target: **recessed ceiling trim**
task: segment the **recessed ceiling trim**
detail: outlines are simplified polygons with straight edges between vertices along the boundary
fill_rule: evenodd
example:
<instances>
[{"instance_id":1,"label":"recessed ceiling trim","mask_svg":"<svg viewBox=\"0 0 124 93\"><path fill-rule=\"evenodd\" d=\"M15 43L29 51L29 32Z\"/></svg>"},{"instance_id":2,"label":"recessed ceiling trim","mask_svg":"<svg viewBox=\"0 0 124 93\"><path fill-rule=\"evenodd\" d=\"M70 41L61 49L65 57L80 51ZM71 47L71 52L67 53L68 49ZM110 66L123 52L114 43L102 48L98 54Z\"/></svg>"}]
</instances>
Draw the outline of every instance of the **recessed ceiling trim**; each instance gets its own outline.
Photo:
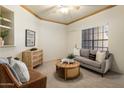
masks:
<instances>
[{"instance_id":1,"label":"recessed ceiling trim","mask_svg":"<svg viewBox=\"0 0 124 93\"><path fill-rule=\"evenodd\" d=\"M41 19L39 16L29 9L23 5L20 5L20 6L32 14L39 19Z\"/></svg>"},{"instance_id":2,"label":"recessed ceiling trim","mask_svg":"<svg viewBox=\"0 0 124 93\"><path fill-rule=\"evenodd\" d=\"M59 22L48 19L43 18L39 16L35 13L29 9L25 6L24 5L20 5L20 6L32 14L36 17L41 20L43 20L51 22L56 23L67 25L66 23Z\"/></svg>"},{"instance_id":3,"label":"recessed ceiling trim","mask_svg":"<svg viewBox=\"0 0 124 93\"><path fill-rule=\"evenodd\" d=\"M43 18L39 16L31 10L29 9L24 5L20 5L20 6L32 14L36 17L41 20L49 21L50 22L62 24L67 25L71 24L77 21L79 21L86 18L96 14L103 11L111 8L117 5L109 5L106 7L96 11L90 14L77 19L67 23L60 22L48 19Z\"/></svg>"},{"instance_id":4,"label":"recessed ceiling trim","mask_svg":"<svg viewBox=\"0 0 124 93\"><path fill-rule=\"evenodd\" d=\"M98 13L111 8L117 5L110 5L106 7L94 12L90 14L77 19L66 24L68 25L73 23L77 21L79 21L86 18L94 15Z\"/></svg>"}]
</instances>

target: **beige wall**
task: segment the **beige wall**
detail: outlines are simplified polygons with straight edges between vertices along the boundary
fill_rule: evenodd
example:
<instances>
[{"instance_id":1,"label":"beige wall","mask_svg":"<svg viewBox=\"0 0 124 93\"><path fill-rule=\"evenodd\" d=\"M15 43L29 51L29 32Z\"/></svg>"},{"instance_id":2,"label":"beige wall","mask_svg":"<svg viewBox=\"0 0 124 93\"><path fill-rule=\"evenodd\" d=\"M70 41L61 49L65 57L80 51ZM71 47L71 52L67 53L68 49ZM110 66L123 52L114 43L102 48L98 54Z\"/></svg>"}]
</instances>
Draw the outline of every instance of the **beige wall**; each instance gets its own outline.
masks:
<instances>
[{"instance_id":1,"label":"beige wall","mask_svg":"<svg viewBox=\"0 0 124 93\"><path fill-rule=\"evenodd\" d=\"M115 7L114 7L105 11L104 11L92 16L69 25L68 28L68 53L72 52L73 48L74 48L74 44L77 44L79 48L80 46L81 48L81 30L92 27L100 26L108 24L109 26L109 48L110 52L112 52L114 56L113 69L113 70L117 72L124 73L124 41L123 43L124 37L124 6L117 6Z\"/></svg>"},{"instance_id":2,"label":"beige wall","mask_svg":"<svg viewBox=\"0 0 124 93\"><path fill-rule=\"evenodd\" d=\"M7 48L0 48L0 58L1 56L4 57L13 56L13 57L17 56L21 58L21 54L25 49L32 48L30 47L25 47L25 29L30 29L34 31L36 31L36 46L34 47L37 47L41 49L43 49L44 53L44 61L51 60L56 59L54 58L60 57L60 58L65 56L67 50L66 37L67 33L66 35L65 25L58 24L45 21L40 20L38 19L34 16L28 12L24 9L19 6L11 5L13 6L8 5L10 6L3 6L13 11L14 13L14 23L15 43L15 47Z\"/></svg>"},{"instance_id":3,"label":"beige wall","mask_svg":"<svg viewBox=\"0 0 124 93\"><path fill-rule=\"evenodd\" d=\"M54 23L45 21L41 21L40 24L41 25L40 28L40 32L39 37L40 37L38 42L40 49L41 47L44 51L44 59L47 60L52 60L65 57L67 54L67 35L66 26L64 25Z\"/></svg>"}]
</instances>

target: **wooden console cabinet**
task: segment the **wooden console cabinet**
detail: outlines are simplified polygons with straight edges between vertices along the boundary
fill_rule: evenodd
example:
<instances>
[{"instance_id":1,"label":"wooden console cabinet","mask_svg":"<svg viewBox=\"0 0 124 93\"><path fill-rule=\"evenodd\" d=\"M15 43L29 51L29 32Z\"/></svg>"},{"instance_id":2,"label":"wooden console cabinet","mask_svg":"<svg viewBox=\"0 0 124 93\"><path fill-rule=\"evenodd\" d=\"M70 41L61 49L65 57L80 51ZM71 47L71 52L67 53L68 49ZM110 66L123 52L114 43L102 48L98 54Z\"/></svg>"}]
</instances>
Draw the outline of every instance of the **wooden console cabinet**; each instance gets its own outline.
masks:
<instances>
[{"instance_id":1,"label":"wooden console cabinet","mask_svg":"<svg viewBox=\"0 0 124 93\"><path fill-rule=\"evenodd\" d=\"M37 49L39 50L35 50L33 51L27 50L23 52L22 53L22 61L26 64L29 69L34 69L32 68L38 65L43 63L43 50Z\"/></svg>"}]
</instances>

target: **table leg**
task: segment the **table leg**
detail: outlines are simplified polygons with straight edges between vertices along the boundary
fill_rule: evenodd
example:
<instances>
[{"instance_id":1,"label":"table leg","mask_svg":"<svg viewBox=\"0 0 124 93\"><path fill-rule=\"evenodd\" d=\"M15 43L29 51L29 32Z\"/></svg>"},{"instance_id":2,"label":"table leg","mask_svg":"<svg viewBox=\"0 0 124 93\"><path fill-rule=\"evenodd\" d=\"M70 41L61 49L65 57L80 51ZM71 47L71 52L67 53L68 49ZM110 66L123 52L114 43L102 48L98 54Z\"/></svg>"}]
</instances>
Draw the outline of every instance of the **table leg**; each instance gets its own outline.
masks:
<instances>
[{"instance_id":1,"label":"table leg","mask_svg":"<svg viewBox=\"0 0 124 93\"><path fill-rule=\"evenodd\" d=\"M67 69L65 67L65 72L64 70L65 75L64 79L66 80L67 76Z\"/></svg>"}]
</instances>

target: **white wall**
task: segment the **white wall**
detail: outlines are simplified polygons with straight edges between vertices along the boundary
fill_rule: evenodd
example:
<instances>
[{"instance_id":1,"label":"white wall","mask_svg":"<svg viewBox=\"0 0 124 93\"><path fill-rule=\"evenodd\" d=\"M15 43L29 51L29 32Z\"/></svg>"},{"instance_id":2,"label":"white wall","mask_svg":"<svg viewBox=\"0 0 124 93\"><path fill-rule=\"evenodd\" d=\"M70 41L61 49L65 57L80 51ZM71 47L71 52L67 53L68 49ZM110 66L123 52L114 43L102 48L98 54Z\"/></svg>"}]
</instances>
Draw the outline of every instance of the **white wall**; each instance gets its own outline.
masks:
<instances>
[{"instance_id":1,"label":"white wall","mask_svg":"<svg viewBox=\"0 0 124 93\"><path fill-rule=\"evenodd\" d=\"M34 16L28 12L24 9L19 6L11 5L13 6L8 5L10 6L3 6L13 11L14 13L14 23L15 43L15 47L9 48L0 48L0 57L3 56L1 57L13 56L13 57L17 56L21 58L21 54L25 49L32 48L30 47L25 47L25 29L30 29L34 31L36 31L36 46L34 47L37 47L41 49L43 49L44 53L44 61L51 60L52 60L58 57L64 57L67 51L66 36L65 25L57 24L49 22L46 22L38 19Z\"/></svg>"},{"instance_id":2,"label":"white wall","mask_svg":"<svg viewBox=\"0 0 124 93\"><path fill-rule=\"evenodd\" d=\"M92 27L101 26L107 24L109 25L109 48L110 52L112 52L114 56L113 69L113 70L117 72L124 73L124 41L123 43L124 37L124 6L118 6L114 7L105 11L101 12L97 14L87 18L74 23L69 25L68 28L68 53L72 52L74 45L75 44L77 44L79 48L80 46L81 48L81 30Z\"/></svg>"},{"instance_id":3,"label":"white wall","mask_svg":"<svg viewBox=\"0 0 124 93\"><path fill-rule=\"evenodd\" d=\"M39 42L40 45L38 46L44 50L44 59L47 60L51 60L61 58L66 56L67 54L67 35L66 26L64 25L54 23L45 21L41 21L40 26L41 24L40 28L40 32L39 37L40 37Z\"/></svg>"}]
</instances>

